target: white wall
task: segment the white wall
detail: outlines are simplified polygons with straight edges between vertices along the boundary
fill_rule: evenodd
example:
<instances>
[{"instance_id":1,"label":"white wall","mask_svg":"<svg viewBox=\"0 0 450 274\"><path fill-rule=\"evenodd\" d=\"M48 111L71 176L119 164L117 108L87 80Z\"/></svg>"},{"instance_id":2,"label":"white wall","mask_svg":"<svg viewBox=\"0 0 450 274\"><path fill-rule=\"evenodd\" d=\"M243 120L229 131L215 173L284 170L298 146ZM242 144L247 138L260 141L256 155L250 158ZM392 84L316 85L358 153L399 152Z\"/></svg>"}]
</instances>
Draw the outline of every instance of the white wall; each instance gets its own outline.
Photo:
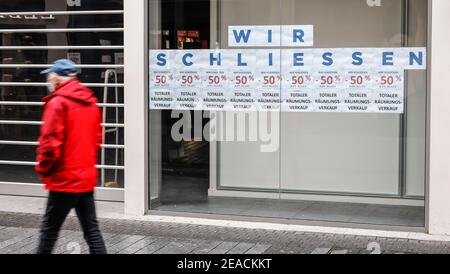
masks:
<instances>
[{"instance_id":1,"label":"white wall","mask_svg":"<svg viewBox=\"0 0 450 274\"><path fill-rule=\"evenodd\" d=\"M125 29L124 33L125 85L125 161L125 213L129 215L144 215L148 207L148 155L147 130L146 125L148 113L147 97L146 68L147 64L145 57L148 50L147 46L146 19L146 0L124 0L124 25Z\"/></svg>"},{"instance_id":2,"label":"white wall","mask_svg":"<svg viewBox=\"0 0 450 274\"><path fill-rule=\"evenodd\" d=\"M450 235L450 88L448 82L450 71L450 33L449 29L450 23L450 1L446 0L432 0L432 6L431 56L431 87L430 91L431 97L430 108L431 106L430 125L430 145L429 193L429 232L432 234L443 234Z\"/></svg>"}]
</instances>

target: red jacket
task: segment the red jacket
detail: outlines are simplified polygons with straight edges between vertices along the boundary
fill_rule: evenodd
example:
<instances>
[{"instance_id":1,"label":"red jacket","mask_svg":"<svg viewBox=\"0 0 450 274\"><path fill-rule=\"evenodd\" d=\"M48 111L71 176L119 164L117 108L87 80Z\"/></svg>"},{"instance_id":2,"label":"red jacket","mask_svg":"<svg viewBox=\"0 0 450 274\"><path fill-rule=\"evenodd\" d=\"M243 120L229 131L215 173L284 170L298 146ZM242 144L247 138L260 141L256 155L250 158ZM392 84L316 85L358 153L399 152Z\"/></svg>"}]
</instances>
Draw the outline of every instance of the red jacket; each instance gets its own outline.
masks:
<instances>
[{"instance_id":1,"label":"red jacket","mask_svg":"<svg viewBox=\"0 0 450 274\"><path fill-rule=\"evenodd\" d=\"M44 107L43 124L39 141L40 145L37 150L37 163L36 170L40 175L43 182L48 190L56 192L73 193L84 193L93 191L97 184L98 172L95 166L97 161L97 154L102 141L101 112L97 105L97 101L92 91L83 85L75 78L62 84L50 95L44 98Z\"/></svg>"}]
</instances>

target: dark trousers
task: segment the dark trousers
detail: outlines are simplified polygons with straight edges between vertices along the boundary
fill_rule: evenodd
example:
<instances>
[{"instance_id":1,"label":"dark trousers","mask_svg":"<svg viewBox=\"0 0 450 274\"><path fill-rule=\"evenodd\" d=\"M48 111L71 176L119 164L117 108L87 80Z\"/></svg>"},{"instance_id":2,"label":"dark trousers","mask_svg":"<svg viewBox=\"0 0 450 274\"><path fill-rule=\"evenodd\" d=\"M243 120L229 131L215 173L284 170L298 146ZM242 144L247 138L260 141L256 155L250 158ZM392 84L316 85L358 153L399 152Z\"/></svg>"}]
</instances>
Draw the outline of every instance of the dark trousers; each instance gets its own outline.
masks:
<instances>
[{"instance_id":1,"label":"dark trousers","mask_svg":"<svg viewBox=\"0 0 450 274\"><path fill-rule=\"evenodd\" d=\"M50 192L47 204L46 212L43 221L41 229L40 241L37 252L39 254L51 254L53 250L62 226L70 210L74 208L82 228L85 240L88 243L91 254L106 254L106 249L103 238L100 231L97 219L94 198L94 192L78 194L61 193L55 192Z\"/></svg>"}]
</instances>

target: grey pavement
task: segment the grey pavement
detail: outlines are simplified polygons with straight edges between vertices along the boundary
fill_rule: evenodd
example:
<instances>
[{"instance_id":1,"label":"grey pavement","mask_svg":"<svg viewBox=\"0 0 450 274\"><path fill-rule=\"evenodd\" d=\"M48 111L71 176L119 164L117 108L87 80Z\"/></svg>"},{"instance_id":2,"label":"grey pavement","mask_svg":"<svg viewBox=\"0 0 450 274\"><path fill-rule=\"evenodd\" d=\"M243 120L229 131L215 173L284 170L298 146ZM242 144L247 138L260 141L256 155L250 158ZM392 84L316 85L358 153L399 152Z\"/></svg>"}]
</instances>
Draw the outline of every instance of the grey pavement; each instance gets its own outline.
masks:
<instances>
[{"instance_id":1,"label":"grey pavement","mask_svg":"<svg viewBox=\"0 0 450 274\"><path fill-rule=\"evenodd\" d=\"M378 237L371 237L320 233L270 230L264 229L237 228L200 225L112 219L100 219L100 224L107 247L109 253L126 254L378 254L382 253L393 254L450 254L450 242L427 241ZM34 253L38 241L41 216L37 214L0 212L0 254L27 254ZM77 219L73 217L68 217L55 248L55 254L86 254L90 252L84 240Z\"/></svg>"}]
</instances>

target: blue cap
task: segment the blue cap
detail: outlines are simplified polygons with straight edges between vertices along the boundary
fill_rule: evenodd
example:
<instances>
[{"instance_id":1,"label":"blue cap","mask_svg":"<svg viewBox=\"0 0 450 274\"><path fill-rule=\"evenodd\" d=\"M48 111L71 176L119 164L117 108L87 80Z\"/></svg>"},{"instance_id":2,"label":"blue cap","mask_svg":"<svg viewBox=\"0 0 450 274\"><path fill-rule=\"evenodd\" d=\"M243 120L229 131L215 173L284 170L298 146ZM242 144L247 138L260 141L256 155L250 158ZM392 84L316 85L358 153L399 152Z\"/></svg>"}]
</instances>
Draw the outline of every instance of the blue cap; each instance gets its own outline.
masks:
<instances>
[{"instance_id":1,"label":"blue cap","mask_svg":"<svg viewBox=\"0 0 450 274\"><path fill-rule=\"evenodd\" d=\"M55 73L61 76L75 76L77 72L77 68L76 68L74 63L71 61L67 59L61 59L54 62L52 67L49 68L41 72L41 74Z\"/></svg>"}]
</instances>

